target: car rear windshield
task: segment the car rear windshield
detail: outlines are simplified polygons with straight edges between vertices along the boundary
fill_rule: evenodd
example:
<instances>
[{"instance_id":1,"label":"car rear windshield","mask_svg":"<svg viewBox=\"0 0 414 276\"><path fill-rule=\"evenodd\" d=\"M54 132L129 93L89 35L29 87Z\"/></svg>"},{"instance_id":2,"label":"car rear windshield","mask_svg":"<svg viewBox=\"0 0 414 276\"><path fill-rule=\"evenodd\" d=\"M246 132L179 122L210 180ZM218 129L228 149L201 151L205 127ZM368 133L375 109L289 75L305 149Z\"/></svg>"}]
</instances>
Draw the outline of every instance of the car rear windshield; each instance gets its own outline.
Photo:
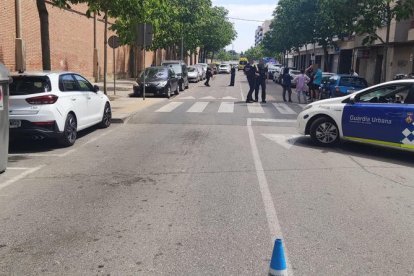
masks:
<instances>
[{"instance_id":1,"label":"car rear windshield","mask_svg":"<svg viewBox=\"0 0 414 276\"><path fill-rule=\"evenodd\" d=\"M367 87L367 83L363 78L349 77L342 77L340 81L339 86L350 86L363 87Z\"/></svg>"},{"instance_id":2,"label":"car rear windshield","mask_svg":"<svg viewBox=\"0 0 414 276\"><path fill-rule=\"evenodd\" d=\"M174 71L177 74L181 74L182 72L182 68L180 64L174 63L163 63L164 66L171 66L171 67Z\"/></svg>"},{"instance_id":3,"label":"car rear windshield","mask_svg":"<svg viewBox=\"0 0 414 276\"><path fill-rule=\"evenodd\" d=\"M188 71L191 72L196 72L197 71L195 67L188 67Z\"/></svg>"},{"instance_id":4,"label":"car rear windshield","mask_svg":"<svg viewBox=\"0 0 414 276\"><path fill-rule=\"evenodd\" d=\"M47 76L12 76L13 81L10 85L10 95L26 95L42 93L49 92L51 91L51 87L50 80Z\"/></svg>"}]
</instances>

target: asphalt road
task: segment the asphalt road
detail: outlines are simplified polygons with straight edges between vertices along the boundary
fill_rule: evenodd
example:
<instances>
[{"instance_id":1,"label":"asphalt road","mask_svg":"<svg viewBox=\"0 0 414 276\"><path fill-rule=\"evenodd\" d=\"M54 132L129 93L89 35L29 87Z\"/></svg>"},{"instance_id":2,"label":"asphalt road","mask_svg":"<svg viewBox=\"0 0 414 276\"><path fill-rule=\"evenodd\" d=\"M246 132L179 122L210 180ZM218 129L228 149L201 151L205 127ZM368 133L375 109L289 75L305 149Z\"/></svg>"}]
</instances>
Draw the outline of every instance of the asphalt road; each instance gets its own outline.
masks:
<instances>
[{"instance_id":1,"label":"asphalt road","mask_svg":"<svg viewBox=\"0 0 414 276\"><path fill-rule=\"evenodd\" d=\"M312 145L309 138L297 135L294 120L303 107L295 103L285 105L281 101L281 87L269 82L267 104L245 104L247 85L242 74L238 72L235 87L228 87L229 75L216 76L209 88L199 84L191 84L191 89L169 100L162 101L134 115L124 125L114 125L105 130L93 129L82 133L74 147L63 149L47 141L17 142L12 145L8 172L0 176L0 275L267 275L274 238L283 238L290 275L414 275L414 193L413 154L353 143L344 143L334 148L319 148Z\"/></svg>"}]
</instances>

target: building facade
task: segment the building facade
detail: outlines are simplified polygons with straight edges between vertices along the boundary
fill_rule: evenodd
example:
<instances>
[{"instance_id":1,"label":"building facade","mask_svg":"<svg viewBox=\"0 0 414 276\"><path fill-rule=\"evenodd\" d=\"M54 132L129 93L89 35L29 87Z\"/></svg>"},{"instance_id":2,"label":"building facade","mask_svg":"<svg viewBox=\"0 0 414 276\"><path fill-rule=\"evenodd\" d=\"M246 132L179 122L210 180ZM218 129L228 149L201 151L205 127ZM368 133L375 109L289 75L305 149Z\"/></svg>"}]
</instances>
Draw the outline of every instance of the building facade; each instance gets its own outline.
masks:
<instances>
[{"instance_id":1,"label":"building facade","mask_svg":"<svg viewBox=\"0 0 414 276\"><path fill-rule=\"evenodd\" d=\"M270 26L271 22L270 20L266 20L261 26L258 26L255 32L255 46L259 45L263 40L265 33L269 31L270 30Z\"/></svg>"},{"instance_id":2,"label":"building facade","mask_svg":"<svg viewBox=\"0 0 414 276\"><path fill-rule=\"evenodd\" d=\"M363 45L364 36L354 36L340 40L335 41L335 46L330 46L327 50L327 56L321 46L316 44L309 44L301 48L299 52L292 53L292 58L291 63L298 68L304 68L313 63L320 65L324 71L339 73L348 73L352 67L360 76L365 77L369 84L374 84L379 83L384 79L388 81L393 79L394 75L399 74L408 74L414 72L414 17L408 20L398 21L393 20L391 25L390 34L390 42L386 64L387 69L384 76L382 65L385 57L384 50L384 46L379 39L371 45ZM377 34L385 40L386 32L386 27L377 30Z\"/></svg>"}]
</instances>

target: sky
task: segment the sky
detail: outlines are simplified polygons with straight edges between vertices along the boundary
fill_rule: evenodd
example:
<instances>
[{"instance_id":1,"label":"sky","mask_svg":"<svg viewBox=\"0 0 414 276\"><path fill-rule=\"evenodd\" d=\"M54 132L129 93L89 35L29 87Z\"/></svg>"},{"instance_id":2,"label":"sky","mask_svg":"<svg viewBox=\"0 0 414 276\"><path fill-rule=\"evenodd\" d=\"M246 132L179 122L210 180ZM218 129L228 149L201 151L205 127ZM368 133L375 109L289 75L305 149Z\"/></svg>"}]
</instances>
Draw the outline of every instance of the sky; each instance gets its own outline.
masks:
<instances>
[{"instance_id":1,"label":"sky","mask_svg":"<svg viewBox=\"0 0 414 276\"><path fill-rule=\"evenodd\" d=\"M268 20L272 19L272 14L277 5L278 0L212 0L214 6L224 6L229 12L229 17L256 20ZM263 23L257 22L242 21L230 19L230 21L234 23L237 33L237 37L233 43L226 48L229 50L233 49L238 52L244 51L254 45L255 30Z\"/></svg>"}]
</instances>

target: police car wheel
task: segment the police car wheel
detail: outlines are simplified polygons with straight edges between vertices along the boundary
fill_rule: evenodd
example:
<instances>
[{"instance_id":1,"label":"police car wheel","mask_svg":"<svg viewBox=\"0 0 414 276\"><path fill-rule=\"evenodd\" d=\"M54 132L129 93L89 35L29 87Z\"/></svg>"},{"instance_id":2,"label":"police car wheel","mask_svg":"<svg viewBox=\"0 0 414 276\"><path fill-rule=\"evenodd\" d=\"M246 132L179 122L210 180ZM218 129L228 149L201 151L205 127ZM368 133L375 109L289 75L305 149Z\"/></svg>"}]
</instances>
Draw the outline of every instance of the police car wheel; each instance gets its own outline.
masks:
<instances>
[{"instance_id":1,"label":"police car wheel","mask_svg":"<svg viewBox=\"0 0 414 276\"><path fill-rule=\"evenodd\" d=\"M339 141L339 133L338 128L334 121L331 119L326 117L322 117L317 119L312 123L312 124L310 128L310 135L314 143L320 146L328 146L333 145Z\"/></svg>"}]
</instances>

